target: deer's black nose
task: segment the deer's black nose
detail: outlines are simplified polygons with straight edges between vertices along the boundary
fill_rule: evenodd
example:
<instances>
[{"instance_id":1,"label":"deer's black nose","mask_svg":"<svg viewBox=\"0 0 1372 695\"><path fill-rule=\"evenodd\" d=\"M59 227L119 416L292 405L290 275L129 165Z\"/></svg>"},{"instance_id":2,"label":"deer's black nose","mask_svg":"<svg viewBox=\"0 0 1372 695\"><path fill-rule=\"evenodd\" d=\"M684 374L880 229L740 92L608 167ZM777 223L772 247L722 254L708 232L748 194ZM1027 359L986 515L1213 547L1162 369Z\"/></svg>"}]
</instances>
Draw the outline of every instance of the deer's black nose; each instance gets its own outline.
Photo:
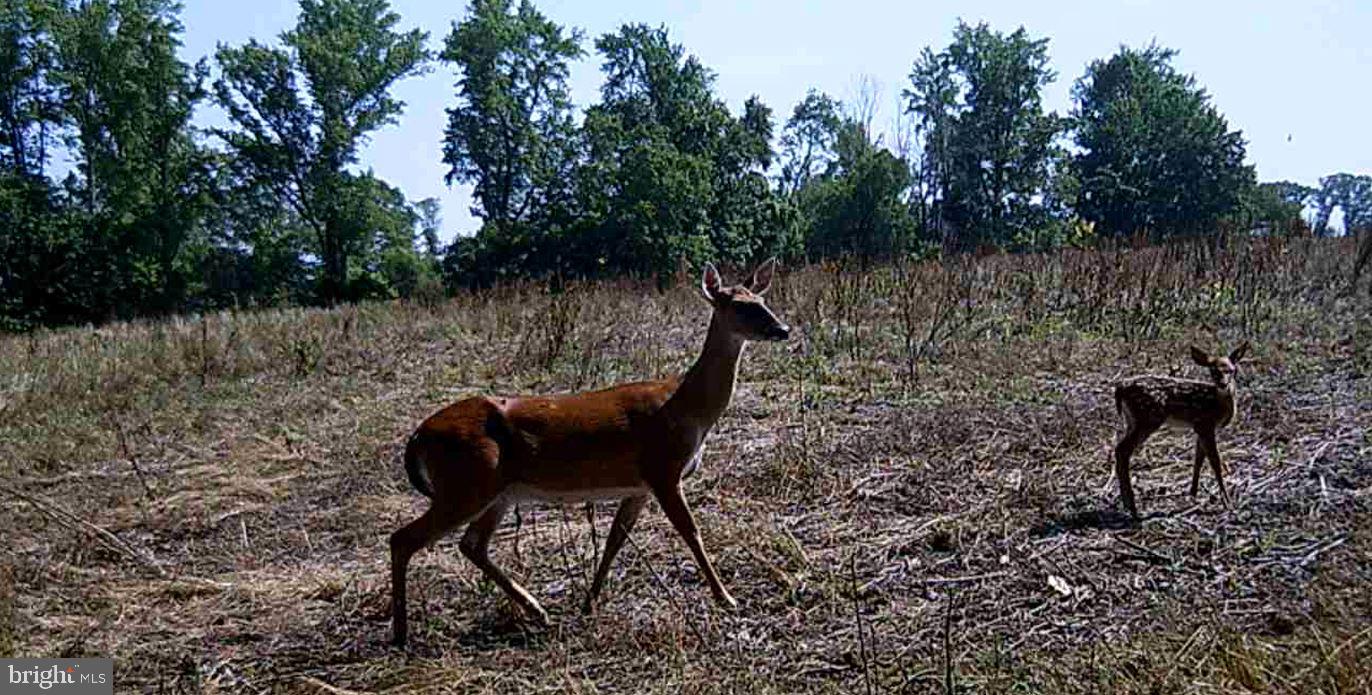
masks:
<instances>
[{"instance_id":1,"label":"deer's black nose","mask_svg":"<svg viewBox=\"0 0 1372 695\"><path fill-rule=\"evenodd\" d=\"M788 339L790 332L790 327L784 324L774 324L768 331L768 338L772 340L782 341Z\"/></svg>"}]
</instances>

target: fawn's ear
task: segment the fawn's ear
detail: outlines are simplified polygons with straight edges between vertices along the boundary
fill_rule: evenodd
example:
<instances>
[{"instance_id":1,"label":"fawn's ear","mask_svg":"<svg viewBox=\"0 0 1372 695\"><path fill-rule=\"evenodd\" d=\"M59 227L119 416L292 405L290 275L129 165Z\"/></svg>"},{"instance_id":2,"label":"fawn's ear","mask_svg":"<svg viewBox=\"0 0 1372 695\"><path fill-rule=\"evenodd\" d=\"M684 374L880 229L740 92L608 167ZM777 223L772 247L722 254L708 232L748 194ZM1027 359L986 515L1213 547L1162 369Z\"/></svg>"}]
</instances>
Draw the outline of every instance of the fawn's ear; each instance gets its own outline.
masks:
<instances>
[{"instance_id":1,"label":"fawn's ear","mask_svg":"<svg viewBox=\"0 0 1372 695\"><path fill-rule=\"evenodd\" d=\"M747 289L757 295L764 295L770 287L776 265L776 260L774 256L762 263L754 272L746 285Z\"/></svg>"},{"instance_id":2,"label":"fawn's ear","mask_svg":"<svg viewBox=\"0 0 1372 695\"><path fill-rule=\"evenodd\" d=\"M1249 348L1249 344L1248 341L1244 341L1241 345L1232 352L1230 354L1229 358L1232 363L1237 364L1244 358Z\"/></svg>"},{"instance_id":3,"label":"fawn's ear","mask_svg":"<svg viewBox=\"0 0 1372 695\"><path fill-rule=\"evenodd\" d=\"M1212 361L1209 355L1204 351L1196 347L1192 346L1190 350L1191 357L1195 363L1201 366L1207 367L1211 366Z\"/></svg>"},{"instance_id":4,"label":"fawn's ear","mask_svg":"<svg viewBox=\"0 0 1372 695\"><path fill-rule=\"evenodd\" d=\"M708 301L712 303L714 302L721 285L721 278L715 266L711 263L707 262L704 269L700 288L703 297Z\"/></svg>"}]
</instances>

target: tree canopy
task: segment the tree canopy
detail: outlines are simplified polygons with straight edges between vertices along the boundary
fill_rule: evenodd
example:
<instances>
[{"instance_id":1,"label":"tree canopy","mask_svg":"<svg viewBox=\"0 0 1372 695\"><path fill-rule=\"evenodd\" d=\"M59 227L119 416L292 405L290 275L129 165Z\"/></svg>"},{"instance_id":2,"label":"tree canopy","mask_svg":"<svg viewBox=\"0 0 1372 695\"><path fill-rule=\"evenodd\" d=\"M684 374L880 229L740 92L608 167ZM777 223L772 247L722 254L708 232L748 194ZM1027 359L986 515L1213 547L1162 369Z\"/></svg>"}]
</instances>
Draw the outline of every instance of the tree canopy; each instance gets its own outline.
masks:
<instances>
[{"instance_id":1,"label":"tree canopy","mask_svg":"<svg viewBox=\"0 0 1372 695\"><path fill-rule=\"evenodd\" d=\"M877 127L879 89L866 80L854 99L840 100L814 88L780 113L756 96L731 105L717 94L716 74L664 27L630 22L587 42L580 30L558 25L527 0L473 0L431 55L426 32L408 28L386 0L301 0L297 23L273 41L252 39L191 64L179 58L184 30L174 0L0 0L0 330L225 307L430 296L468 286L523 280L629 275L667 280L681 267L706 261L746 264L775 254L792 261L859 258L865 262L937 253L1038 250L1143 232L1156 239L1237 229L1257 234L1326 234L1372 227L1372 176L1332 173L1313 187L1290 181L1257 182L1240 132L1232 128L1195 77L1177 72L1170 48L1126 48L1089 64L1073 86L1074 108L1066 116L1044 110L1043 91L1056 79L1046 38L959 21L947 46L914 52L894 131ZM368 137L405 117L395 86L428 70L434 55L456 75L440 150L448 185L471 185L479 230L448 230L436 199L413 201L358 161ZM569 82L574 64L589 58L600 65L600 91L591 104L574 104ZM225 123L199 130L192 118L203 106L223 110Z\"/></svg>"},{"instance_id":2,"label":"tree canopy","mask_svg":"<svg viewBox=\"0 0 1372 695\"><path fill-rule=\"evenodd\" d=\"M215 55L222 75L215 85L216 100L228 114L234 128L217 129L242 180L270 189L314 233L312 250L321 261L320 296L329 302L368 294L355 285L349 262L372 244L373 227L355 222L370 217L369 197L357 192L377 185L345 170L355 162L358 147L369 133L396 120L404 105L389 94L393 83L422 71L429 56L424 46L427 34L418 30L396 31L400 17L390 10L386 0L302 0L298 26L282 35L282 47L269 47L254 40L241 47L221 46Z\"/></svg>"},{"instance_id":3,"label":"tree canopy","mask_svg":"<svg viewBox=\"0 0 1372 695\"><path fill-rule=\"evenodd\" d=\"M1075 158L1081 184L1077 211L1106 234L1125 235L1143 231L1155 237L1195 234L1214 229L1218 220L1237 209L1244 191L1254 184L1253 168L1245 162L1245 144L1240 132L1231 130L1204 90L1197 86L1194 78L1180 74L1170 64L1176 52L1153 45L1141 50L1124 48L1107 60L1094 61L1074 86L1076 143L1082 152Z\"/></svg>"}]
</instances>

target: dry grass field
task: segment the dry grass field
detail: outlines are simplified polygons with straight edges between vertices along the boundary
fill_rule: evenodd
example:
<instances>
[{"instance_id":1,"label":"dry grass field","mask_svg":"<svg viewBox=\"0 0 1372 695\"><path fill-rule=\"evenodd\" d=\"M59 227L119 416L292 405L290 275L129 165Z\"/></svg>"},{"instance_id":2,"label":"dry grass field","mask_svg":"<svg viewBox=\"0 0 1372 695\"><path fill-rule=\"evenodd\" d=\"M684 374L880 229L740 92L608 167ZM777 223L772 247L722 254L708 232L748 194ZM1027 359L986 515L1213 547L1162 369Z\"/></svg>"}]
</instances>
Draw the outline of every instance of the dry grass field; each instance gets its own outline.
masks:
<instances>
[{"instance_id":1,"label":"dry grass field","mask_svg":"<svg viewBox=\"0 0 1372 695\"><path fill-rule=\"evenodd\" d=\"M684 485L720 574L742 605L732 614L715 606L682 541L651 504L620 557L596 615L578 611L614 508L524 506L498 534L493 553L551 611L552 627L534 628L457 551L457 533L416 557L411 569L411 651L389 648L388 534L424 509L398 463L404 440L426 414L467 394L573 391L681 371L696 357L709 315L688 284L661 294L649 286L600 284L552 294L530 286L462 296L440 305L370 304L331 310L275 310L66 330L0 339L0 655L114 656L118 690L153 692L1036 692L1065 693L1372 692L1372 309L1365 291L1348 293L1352 240L1294 240L973 259L864 270L809 266L782 273L768 303L796 329L791 342L749 348L734 403L709 439L703 470ZM1199 498L1188 497L1192 437L1160 433L1136 455L1134 479L1144 520L1135 527L1121 511L1109 456L1119 429L1111 381L1140 372L1200 376L1185 348L1229 349L1245 338L1254 346L1239 374L1240 421L1220 434L1234 508L1223 509L1207 469Z\"/></svg>"}]
</instances>

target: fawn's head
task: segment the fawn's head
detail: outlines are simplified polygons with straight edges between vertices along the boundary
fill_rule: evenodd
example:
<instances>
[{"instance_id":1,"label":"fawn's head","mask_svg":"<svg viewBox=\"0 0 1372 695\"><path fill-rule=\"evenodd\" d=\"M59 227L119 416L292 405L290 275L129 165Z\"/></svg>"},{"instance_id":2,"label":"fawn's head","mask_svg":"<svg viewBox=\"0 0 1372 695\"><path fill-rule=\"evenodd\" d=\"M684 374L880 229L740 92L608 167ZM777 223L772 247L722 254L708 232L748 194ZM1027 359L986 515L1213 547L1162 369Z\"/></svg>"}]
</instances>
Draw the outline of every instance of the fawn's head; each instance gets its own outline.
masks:
<instances>
[{"instance_id":1,"label":"fawn's head","mask_svg":"<svg viewBox=\"0 0 1372 695\"><path fill-rule=\"evenodd\" d=\"M1212 357L1204 351L1196 347L1191 348L1192 359L1199 365L1208 369L1215 384L1221 388L1231 388L1234 384L1234 377L1237 370L1237 366L1247 352L1249 345L1246 341L1227 356Z\"/></svg>"},{"instance_id":2,"label":"fawn's head","mask_svg":"<svg viewBox=\"0 0 1372 695\"><path fill-rule=\"evenodd\" d=\"M775 259L769 259L757 268L746 283L735 286L723 286L719 273L712 264L706 263L702 279L701 291L706 300L714 307L715 320L721 322L722 327L729 332L746 340L761 340L780 341L789 338L790 327L779 319L766 305L762 296L769 289L776 264Z\"/></svg>"}]
</instances>

